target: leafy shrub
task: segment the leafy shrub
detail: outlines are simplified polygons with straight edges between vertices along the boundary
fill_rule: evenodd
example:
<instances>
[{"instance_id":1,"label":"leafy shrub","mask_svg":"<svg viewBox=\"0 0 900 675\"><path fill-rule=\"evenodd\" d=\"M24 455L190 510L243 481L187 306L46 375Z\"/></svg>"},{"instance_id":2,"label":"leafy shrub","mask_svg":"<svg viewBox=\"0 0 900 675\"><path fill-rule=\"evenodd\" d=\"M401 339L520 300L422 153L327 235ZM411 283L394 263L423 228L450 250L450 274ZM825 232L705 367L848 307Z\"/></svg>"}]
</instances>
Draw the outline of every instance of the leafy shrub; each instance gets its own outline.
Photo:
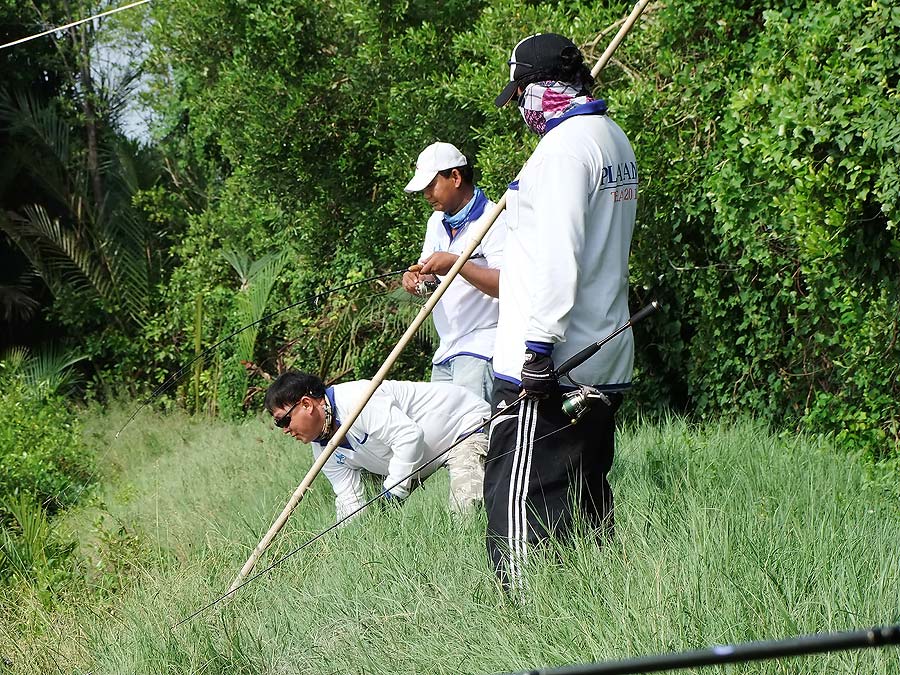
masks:
<instances>
[{"instance_id":1,"label":"leafy shrub","mask_svg":"<svg viewBox=\"0 0 900 675\"><path fill-rule=\"evenodd\" d=\"M899 446L900 350L897 340L897 303L900 296L900 239L895 218L900 201L896 147L899 139L897 76L900 66L900 12L884 3L845 2L813 4L805 11L789 8L767 11L754 48L755 60L744 81L730 88L729 99L718 122L718 135L702 185L715 211L708 219L706 268L689 275L692 296L681 299L692 308L695 333L689 347L688 387L699 413L748 408L774 421L832 434L848 447L861 447L876 455Z\"/></svg>"},{"instance_id":2,"label":"leafy shrub","mask_svg":"<svg viewBox=\"0 0 900 675\"><path fill-rule=\"evenodd\" d=\"M60 395L41 397L27 387L23 379L17 376L0 377L0 476L0 496L28 495L51 513L75 501L91 479L92 459L82 441L80 424Z\"/></svg>"},{"instance_id":3,"label":"leafy shrub","mask_svg":"<svg viewBox=\"0 0 900 675\"><path fill-rule=\"evenodd\" d=\"M70 570L67 563L75 546L74 542L62 542L51 525L46 511L23 494L6 499L0 506L10 519L9 525L0 525L0 579L20 579L31 585L45 604L49 604L52 597L52 590L58 582L68 577Z\"/></svg>"}]
</instances>

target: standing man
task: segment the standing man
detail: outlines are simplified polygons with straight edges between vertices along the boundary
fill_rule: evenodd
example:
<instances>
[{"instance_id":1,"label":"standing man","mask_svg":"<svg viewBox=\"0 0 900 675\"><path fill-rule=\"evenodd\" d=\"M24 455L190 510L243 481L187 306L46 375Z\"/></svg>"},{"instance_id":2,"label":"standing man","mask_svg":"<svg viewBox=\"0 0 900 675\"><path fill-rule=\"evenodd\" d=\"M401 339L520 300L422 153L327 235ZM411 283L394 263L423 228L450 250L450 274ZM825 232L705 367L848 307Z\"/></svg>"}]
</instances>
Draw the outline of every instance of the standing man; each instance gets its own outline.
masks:
<instances>
[{"instance_id":1,"label":"standing man","mask_svg":"<svg viewBox=\"0 0 900 675\"><path fill-rule=\"evenodd\" d=\"M504 221L498 219L487 233L454 280L434 308L433 319L441 342L433 358L432 382L450 382L466 388L490 402L493 380L492 361L498 314L498 294L499 270L505 235ZM473 169L465 156L452 144L437 142L427 147L418 157L415 174L404 190L408 193L421 192L435 211L428 220L420 263L403 275L403 288L413 294L425 295L426 284L435 283L447 274L469 242L472 234L489 214L494 205L473 182Z\"/></svg>"},{"instance_id":2,"label":"standing man","mask_svg":"<svg viewBox=\"0 0 900 675\"><path fill-rule=\"evenodd\" d=\"M605 102L590 97L593 80L580 52L570 40L558 34L536 34L517 43L510 58L510 81L495 102L500 108L516 97L525 124L542 139L507 195L507 236L500 284L502 288L494 366L496 375L492 404L495 410L506 407L524 390L527 398L493 423L485 479L485 505L488 512L487 549L494 568L504 586L521 587L523 567L531 547L549 537L566 537L576 519L603 534L611 534L613 522L613 497L606 477L613 462L615 414L631 381L634 343L630 332L624 333L570 373L574 381L595 387L605 394L573 425L561 409L561 390L554 367L628 321L628 258L636 213L638 177L635 155L625 133L608 116Z\"/></svg>"},{"instance_id":3,"label":"standing man","mask_svg":"<svg viewBox=\"0 0 900 675\"><path fill-rule=\"evenodd\" d=\"M470 513L482 500L484 456L487 450L487 437L483 430L468 436L442 457L437 457L490 416L490 406L482 399L460 387L449 384L383 381L350 428L344 439L324 465L323 471L334 489L337 520L341 520L365 504L361 470L385 477L386 499L404 500L419 482L446 464L450 475L450 510L457 513ZM302 372L289 371L277 378L266 391L265 406L273 416L276 426L299 441L312 444L314 457L318 457L342 422L361 402L369 383L365 380L343 383L326 388L319 377Z\"/></svg>"}]
</instances>

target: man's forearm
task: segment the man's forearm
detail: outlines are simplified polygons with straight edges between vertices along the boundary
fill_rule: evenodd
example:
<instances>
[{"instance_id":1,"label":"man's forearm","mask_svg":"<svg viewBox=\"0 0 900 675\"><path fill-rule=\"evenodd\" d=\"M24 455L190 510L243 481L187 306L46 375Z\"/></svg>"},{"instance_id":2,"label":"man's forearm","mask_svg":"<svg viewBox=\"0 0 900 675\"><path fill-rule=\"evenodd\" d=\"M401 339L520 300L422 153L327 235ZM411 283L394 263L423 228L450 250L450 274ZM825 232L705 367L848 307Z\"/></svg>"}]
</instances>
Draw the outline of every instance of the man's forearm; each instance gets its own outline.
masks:
<instances>
[{"instance_id":1,"label":"man's forearm","mask_svg":"<svg viewBox=\"0 0 900 675\"><path fill-rule=\"evenodd\" d=\"M460 270L460 274L463 278L482 292L491 297L499 298L499 279L500 273L499 269L487 268L467 261Z\"/></svg>"}]
</instances>

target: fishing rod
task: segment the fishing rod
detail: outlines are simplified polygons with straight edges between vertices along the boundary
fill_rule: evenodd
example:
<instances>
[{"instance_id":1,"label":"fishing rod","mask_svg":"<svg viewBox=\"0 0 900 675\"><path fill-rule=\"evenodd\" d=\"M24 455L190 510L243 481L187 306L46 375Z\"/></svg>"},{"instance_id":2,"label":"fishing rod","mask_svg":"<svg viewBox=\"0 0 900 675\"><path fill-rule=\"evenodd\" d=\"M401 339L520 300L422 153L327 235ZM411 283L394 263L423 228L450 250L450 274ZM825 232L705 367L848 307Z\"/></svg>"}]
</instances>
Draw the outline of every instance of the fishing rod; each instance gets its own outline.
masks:
<instances>
[{"instance_id":1,"label":"fishing rod","mask_svg":"<svg viewBox=\"0 0 900 675\"><path fill-rule=\"evenodd\" d=\"M528 396L523 390L517 398L468 431L462 433L453 444L390 486L386 488L357 508L324 530L320 532L254 575L242 579L231 586L229 590L172 626L173 630L222 601L232 596L241 588L264 575L286 560L345 523L373 503L381 499L391 490L422 471L472 435L484 429L499 416L516 406ZM590 345L563 363L557 371L560 376L568 376L569 372L595 354L603 345L660 309L659 301L654 300L637 312L621 326L599 341ZM577 423L576 417L570 423L542 437L547 437ZM579 417L590 407L590 399L585 401ZM579 385L584 389L593 389L584 385ZM564 399L563 410L567 411ZM500 458L496 457L489 461Z\"/></svg>"},{"instance_id":2,"label":"fishing rod","mask_svg":"<svg viewBox=\"0 0 900 675\"><path fill-rule=\"evenodd\" d=\"M178 383L191 366L215 351L218 347L239 334L278 315L300 305L308 302L317 303L320 298L335 292L348 289L363 284L399 275L407 272L409 268L404 268L366 278L358 281L328 289L308 299L300 300L268 314L253 322L231 333L197 355L158 386L149 395L130 416L115 435L116 439L145 407L162 394Z\"/></svg>"},{"instance_id":3,"label":"fishing rod","mask_svg":"<svg viewBox=\"0 0 900 675\"><path fill-rule=\"evenodd\" d=\"M700 650L646 656L602 663L574 665L556 668L534 669L504 675L623 675L695 668L706 666L749 662L830 652L874 648L900 644L900 624L895 624L853 631L806 635L777 640L751 642L732 645L722 645Z\"/></svg>"}]
</instances>

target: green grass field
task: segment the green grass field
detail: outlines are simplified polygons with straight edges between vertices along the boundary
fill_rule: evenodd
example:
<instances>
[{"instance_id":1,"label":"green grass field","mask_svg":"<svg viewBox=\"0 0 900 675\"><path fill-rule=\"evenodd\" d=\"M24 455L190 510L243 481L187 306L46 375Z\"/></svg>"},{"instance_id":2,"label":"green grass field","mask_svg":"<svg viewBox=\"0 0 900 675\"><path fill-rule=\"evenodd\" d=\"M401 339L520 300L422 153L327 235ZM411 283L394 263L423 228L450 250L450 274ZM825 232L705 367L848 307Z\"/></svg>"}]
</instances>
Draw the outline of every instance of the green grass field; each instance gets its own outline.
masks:
<instances>
[{"instance_id":1,"label":"green grass field","mask_svg":"<svg viewBox=\"0 0 900 675\"><path fill-rule=\"evenodd\" d=\"M617 539L601 549L585 538L533 564L528 595L522 602L506 600L496 589L483 552L483 517L454 522L445 511L446 477L442 471L398 511L376 512L325 537L242 590L235 601L206 612L173 631L172 625L223 592L311 463L310 451L258 419L239 425L142 414L116 442L111 438L125 418L122 412L90 416L85 425L106 472L95 504L65 515L59 527L78 541L85 581L68 585L51 609L34 594L8 591L3 600L0 651L9 673L490 673L623 657L816 632L842 630L900 621L900 506L895 492L867 475L859 462L803 437L776 436L754 423L696 427L680 421L624 428L612 478L616 496ZM900 649L894 648L707 669L698 672L757 673L900 673ZM321 476L262 563L267 564L333 522L333 503L329 483Z\"/></svg>"}]
</instances>

